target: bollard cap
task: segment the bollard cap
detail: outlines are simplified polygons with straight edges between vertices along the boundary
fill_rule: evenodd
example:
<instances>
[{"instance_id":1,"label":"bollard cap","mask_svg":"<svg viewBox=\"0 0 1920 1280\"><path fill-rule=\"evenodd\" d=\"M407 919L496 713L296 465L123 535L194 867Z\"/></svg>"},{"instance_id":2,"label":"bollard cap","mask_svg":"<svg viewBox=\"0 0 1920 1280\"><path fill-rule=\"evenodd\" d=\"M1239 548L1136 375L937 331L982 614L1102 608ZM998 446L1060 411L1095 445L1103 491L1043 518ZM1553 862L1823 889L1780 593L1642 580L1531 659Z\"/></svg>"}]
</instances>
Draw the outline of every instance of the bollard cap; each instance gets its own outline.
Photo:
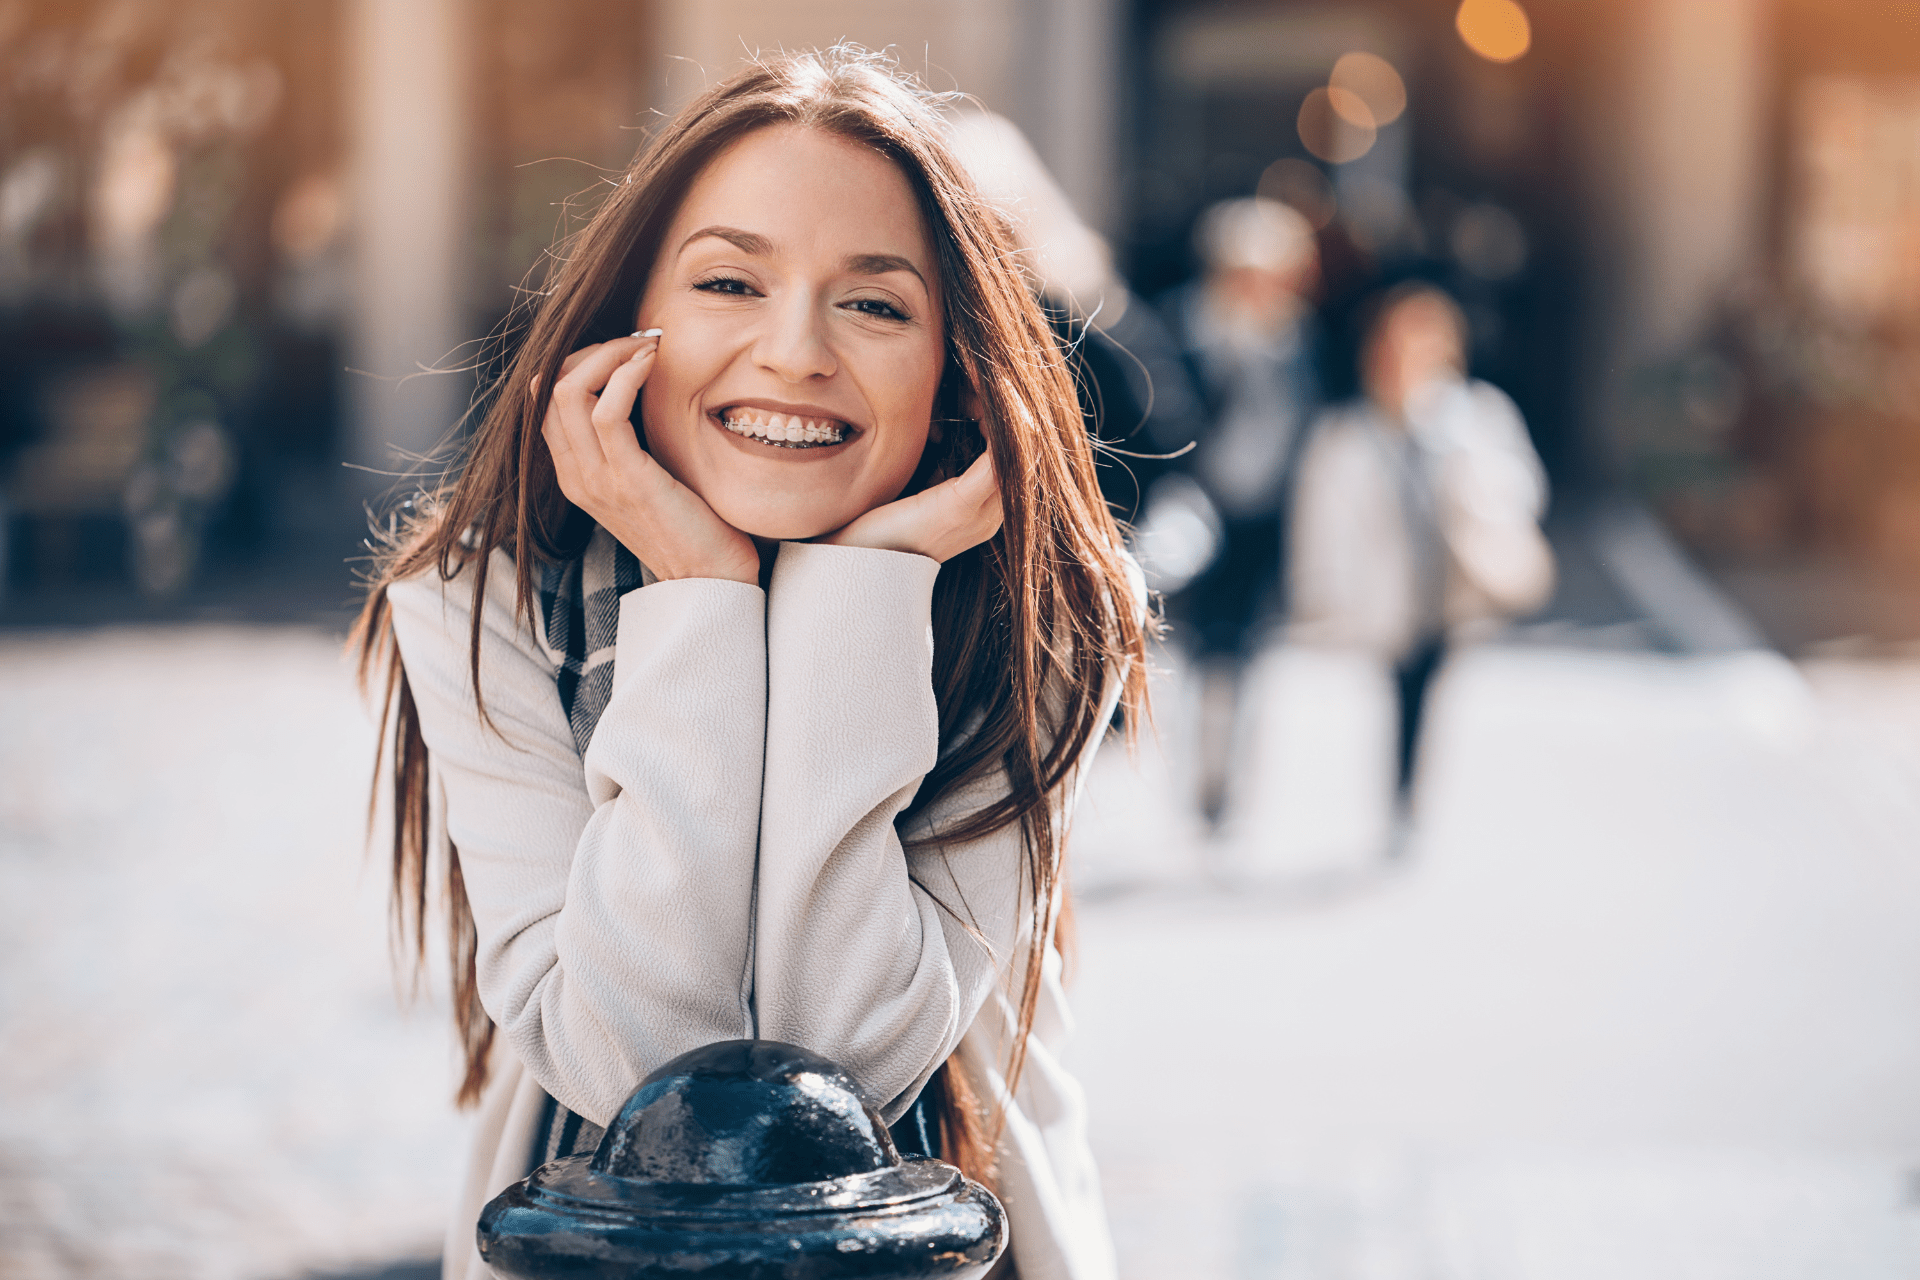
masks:
<instances>
[{"instance_id":1,"label":"bollard cap","mask_svg":"<svg viewBox=\"0 0 1920 1280\"><path fill-rule=\"evenodd\" d=\"M742 1040L718 1043L682 1056L654 1073L629 1098L592 1157L593 1170L641 1182L767 1188L872 1173L899 1164L886 1125L863 1101L852 1079L837 1064L807 1050L778 1042Z\"/></svg>"},{"instance_id":2,"label":"bollard cap","mask_svg":"<svg viewBox=\"0 0 1920 1280\"><path fill-rule=\"evenodd\" d=\"M983 1275L1007 1243L1003 1211L990 1193L939 1160L901 1160L883 1123L842 1068L818 1054L780 1042L739 1040L713 1044L676 1058L650 1075L626 1102L595 1152L550 1162L488 1204L477 1227L480 1251L497 1276L530 1279L560 1275L635 1280L697 1273L707 1277L974 1277Z\"/></svg>"}]
</instances>

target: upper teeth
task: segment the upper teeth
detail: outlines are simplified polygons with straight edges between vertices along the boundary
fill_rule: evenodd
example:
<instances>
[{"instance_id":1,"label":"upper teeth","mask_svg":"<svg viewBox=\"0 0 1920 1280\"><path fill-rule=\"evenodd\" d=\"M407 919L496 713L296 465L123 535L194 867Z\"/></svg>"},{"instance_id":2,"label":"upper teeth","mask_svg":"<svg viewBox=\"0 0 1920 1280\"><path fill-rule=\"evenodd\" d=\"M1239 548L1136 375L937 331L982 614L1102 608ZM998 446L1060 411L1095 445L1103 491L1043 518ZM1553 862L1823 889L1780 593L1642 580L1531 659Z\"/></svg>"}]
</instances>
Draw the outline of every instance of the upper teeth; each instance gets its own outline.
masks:
<instances>
[{"instance_id":1,"label":"upper teeth","mask_svg":"<svg viewBox=\"0 0 1920 1280\"><path fill-rule=\"evenodd\" d=\"M732 410L721 419L726 429L740 435L779 444L798 445L837 444L845 437L846 425L829 419L818 419L752 410Z\"/></svg>"}]
</instances>

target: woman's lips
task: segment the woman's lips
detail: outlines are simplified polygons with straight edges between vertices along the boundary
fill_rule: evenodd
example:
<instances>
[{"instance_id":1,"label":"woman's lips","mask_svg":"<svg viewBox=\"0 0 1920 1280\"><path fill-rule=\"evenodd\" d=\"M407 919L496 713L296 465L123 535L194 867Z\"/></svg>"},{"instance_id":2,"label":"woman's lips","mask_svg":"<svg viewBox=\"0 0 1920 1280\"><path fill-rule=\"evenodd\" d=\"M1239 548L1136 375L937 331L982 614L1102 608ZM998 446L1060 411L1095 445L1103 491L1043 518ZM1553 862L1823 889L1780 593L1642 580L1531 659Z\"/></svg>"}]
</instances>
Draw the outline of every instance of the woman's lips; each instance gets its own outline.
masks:
<instances>
[{"instance_id":1,"label":"woman's lips","mask_svg":"<svg viewBox=\"0 0 1920 1280\"><path fill-rule=\"evenodd\" d=\"M724 430L742 438L765 446L789 449L813 449L831 447L845 442L855 433L846 422L831 418L779 413L757 408L735 406L721 409L711 415Z\"/></svg>"}]
</instances>

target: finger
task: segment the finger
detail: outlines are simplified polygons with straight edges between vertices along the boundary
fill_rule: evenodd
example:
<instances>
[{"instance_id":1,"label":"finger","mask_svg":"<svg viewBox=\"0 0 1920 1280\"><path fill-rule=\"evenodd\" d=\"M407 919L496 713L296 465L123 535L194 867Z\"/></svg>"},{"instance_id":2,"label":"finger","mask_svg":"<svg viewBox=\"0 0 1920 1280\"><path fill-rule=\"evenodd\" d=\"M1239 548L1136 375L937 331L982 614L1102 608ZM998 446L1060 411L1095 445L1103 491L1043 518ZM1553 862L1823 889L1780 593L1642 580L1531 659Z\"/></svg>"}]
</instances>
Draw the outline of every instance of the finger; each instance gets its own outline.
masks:
<instances>
[{"instance_id":1,"label":"finger","mask_svg":"<svg viewBox=\"0 0 1920 1280\"><path fill-rule=\"evenodd\" d=\"M990 499L981 512L978 541L984 541L996 535L1004 524L1004 508L1002 496L996 486Z\"/></svg>"},{"instance_id":2,"label":"finger","mask_svg":"<svg viewBox=\"0 0 1920 1280\"><path fill-rule=\"evenodd\" d=\"M563 365L563 375L556 383L554 393L557 398L564 397L584 407L586 398L599 393L615 370L637 350L644 346L656 343L657 339L628 337L600 344L575 353Z\"/></svg>"},{"instance_id":3,"label":"finger","mask_svg":"<svg viewBox=\"0 0 1920 1280\"><path fill-rule=\"evenodd\" d=\"M581 455L583 471L590 476L606 459L606 451L592 417L599 395L612 375L638 348L654 345L654 339L628 338L602 344L589 350L573 369L556 383L549 412L558 412L562 426L567 431L571 448Z\"/></svg>"},{"instance_id":4,"label":"finger","mask_svg":"<svg viewBox=\"0 0 1920 1280\"><path fill-rule=\"evenodd\" d=\"M611 466L619 471L623 491L631 500L663 510L682 487L639 443L630 426L623 434L615 436L608 455Z\"/></svg>"},{"instance_id":5,"label":"finger","mask_svg":"<svg viewBox=\"0 0 1920 1280\"><path fill-rule=\"evenodd\" d=\"M545 402L541 426L542 435L557 462L560 457L575 452L574 446L561 420L558 392L566 373L576 367L596 350L598 346L591 346L575 352L564 359L561 370L562 377L555 382L555 394L548 396ZM540 405L543 374L535 373L529 379L529 392L534 405Z\"/></svg>"},{"instance_id":6,"label":"finger","mask_svg":"<svg viewBox=\"0 0 1920 1280\"><path fill-rule=\"evenodd\" d=\"M555 460L557 471L561 459L573 454L573 446L560 422L556 407L550 402L540 424L541 434ZM530 387L536 398L541 381L541 375L535 373L530 380Z\"/></svg>"},{"instance_id":7,"label":"finger","mask_svg":"<svg viewBox=\"0 0 1920 1280\"><path fill-rule=\"evenodd\" d=\"M565 431L559 425L554 414L549 413L541 425L542 436L556 457L573 454L573 449Z\"/></svg>"},{"instance_id":8,"label":"finger","mask_svg":"<svg viewBox=\"0 0 1920 1280\"><path fill-rule=\"evenodd\" d=\"M555 384L548 406L548 420L550 424L557 418L559 429L564 432L566 447L579 456L583 477L591 475L605 460L605 453L592 420L597 394L620 364L641 342L636 339L623 339L585 348L569 357L572 367Z\"/></svg>"},{"instance_id":9,"label":"finger","mask_svg":"<svg viewBox=\"0 0 1920 1280\"><path fill-rule=\"evenodd\" d=\"M547 443L553 461L556 479L563 494L578 505L582 494L580 487L577 459L567 444L564 432L550 427L543 427L543 436Z\"/></svg>"},{"instance_id":10,"label":"finger","mask_svg":"<svg viewBox=\"0 0 1920 1280\"><path fill-rule=\"evenodd\" d=\"M972 527L984 517L990 507L998 511L1000 495L997 478L988 455L983 454L960 475L938 487L936 494L946 512L946 519L954 525Z\"/></svg>"},{"instance_id":11,"label":"finger","mask_svg":"<svg viewBox=\"0 0 1920 1280\"><path fill-rule=\"evenodd\" d=\"M626 452L625 444L635 440L631 417L638 394L653 366L657 345L651 340L613 372L593 408L590 418L610 459Z\"/></svg>"},{"instance_id":12,"label":"finger","mask_svg":"<svg viewBox=\"0 0 1920 1280\"><path fill-rule=\"evenodd\" d=\"M868 532L882 536L887 546L920 552L941 562L991 537L1002 525L999 492L990 460L982 456L962 474L921 493L878 509L867 518L874 521Z\"/></svg>"},{"instance_id":13,"label":"finger","mask_svg":"<svg viewBox=\"0 0 1920 1280\"><path fill-rule=\"evenodd\" d=\"M542 425L542 430L557 457L565 453L584 474L591 473L605 463L604 453L590 418L593 400L591 394L581 397L564 393L568 384L563 380L555 385L555 395L550 399Z\"/></svg>"},{"instance_id":14,"label":"finger","mask_svg":"<svg viewBox=\"0 0 1920 1280\"><path fill-rule=\"evenodd\" d=\"M600 344L594 344L569 354L563 361L558 375L563 378L596 350ZM536 373L529 378L529 390L537 400L543 379L541 374Z\"/></svg>"},{"instance_id":15,"label":"finger","mask_svg":"<svg viewBox=\"0 0 1920 1280\"><path fill-rule=\"evenodd\" d=\"M964 549L989 539L1002 527L1004 511L1001 492L990 455L983 453L969 468L952 482L957 505L963 514L955 522L964 532L960 534Z\"/></svg>"},{"instance_id":16,"label":"finger","mask_svg":"<svg viewBox=\"0 0 1920 1280\"><path fill-rule=\"evenodd\" d=\"M997 477L990 453L983 452L962 474L951 481L957 491L965 494L976 501L983 501L989 494L998 492Z\"/></svg>"},{"instance_id":17,"label":"finger","mask_svg":"<svg viewBox=\"0 0 1920 1280\"><path fill-rule=\"evenodd\" d=\"M964 514L954 522L953 528L961 550L992 538L1003 525L1003 507L997 491L988 495L984 501L966 506Z\"/></svg>"},{"instance_id":18,"label":"finger","mask_svg":"<svg viewBox=\"0 0 1920 1280\"><path fill-rule=\"evenodd\" d=\"M566 356L562 363L560 371L561 376L571 372L575 367L605 344L593 344L575 351Z\"/></svg>"},{"instance_id":19,"label":"finger","mask_svg":"<svg viewBox=\"0 0 1920 1280\"><path fill-rule=\"evenodd\" d=\"M649 330L642 333L636 333L623 338L614 339L604 343L592 344L570 353L563 361L561 368L562 377L570 372L585 360L610 348L615 348L627 353L644 341L658 339L659 330Z\"/></svg>"}]
</instances>

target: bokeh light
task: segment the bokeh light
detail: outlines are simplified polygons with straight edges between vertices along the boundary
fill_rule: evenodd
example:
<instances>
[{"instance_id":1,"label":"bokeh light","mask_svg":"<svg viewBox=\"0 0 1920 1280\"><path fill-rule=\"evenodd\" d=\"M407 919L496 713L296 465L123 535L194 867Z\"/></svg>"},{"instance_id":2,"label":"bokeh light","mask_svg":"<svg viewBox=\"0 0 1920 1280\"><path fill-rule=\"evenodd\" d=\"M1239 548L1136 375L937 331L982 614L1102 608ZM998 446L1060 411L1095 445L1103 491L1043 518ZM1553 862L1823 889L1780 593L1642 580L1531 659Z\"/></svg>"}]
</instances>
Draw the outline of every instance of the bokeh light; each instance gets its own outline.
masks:
<instances>
[{"instance_id":1,"label":"bokeh light","mask_svg":"<svg viewBox=\"0 0 1920 1280\"><path fill-rule=\"evenodd\" d=\"M1302 145L1314 156L1329 163L1347 163L1364 155L1371 149L1377 134L1374 118L1364 99L1349 90L1329 86L1315 89L1307 95L1298 115L1297 126Z\"/></svg>"},{"instance_id":2,"label":"bokeh light","mask_svg":"<svg viewBox=\"0 0 1920 1280\"><path fill-rule=\"evenodd\" d=\"M1525 11L1515 0L1463 0L1456 14L1455 26L1463 41L1477 54L1491 61L1504 63L1516 60L1527 52L1531 43L1530 23Z\"/></svg>"},{"instance_id":3,"label":"bokeh light","mask_svg":"<svg viewBox=\"0 0 1920 1280\"><path fill-rule=\"evenodd\" d=\"M1329 78L1329 88L1358 96L1365 103L1376 127L1384 127L1400 117L1408 104L1404 80L1391 63L1375 54L1353 50L1337 60Z\"/></svg>"},{"instance_id":4,"label":"bokeh light","mask_svg":"<svg viewBox=\"0 0 1920 1280\"><path fill-rule=\"evenodd\" d=\"M1348 124L1363 130L1377 129L1378 122L1367 102L1362 96L1342 87L1331 85L1326 90L1328 102L1336 114Z\"/></svg>"},{"instance_id":5,"label":"bokeh light","mask_svg":"<svg viewBox=\"0 0 1920 1280\"><path fill-rule=\"evenodd\" d=\"M315 173L293 182L276 206L271 221L271 241L281 254L294 261L308 261L316 258L335 242L343 228L346 214L345 197L337 180L327 173Z\"/></svg>"}]
</instances>

